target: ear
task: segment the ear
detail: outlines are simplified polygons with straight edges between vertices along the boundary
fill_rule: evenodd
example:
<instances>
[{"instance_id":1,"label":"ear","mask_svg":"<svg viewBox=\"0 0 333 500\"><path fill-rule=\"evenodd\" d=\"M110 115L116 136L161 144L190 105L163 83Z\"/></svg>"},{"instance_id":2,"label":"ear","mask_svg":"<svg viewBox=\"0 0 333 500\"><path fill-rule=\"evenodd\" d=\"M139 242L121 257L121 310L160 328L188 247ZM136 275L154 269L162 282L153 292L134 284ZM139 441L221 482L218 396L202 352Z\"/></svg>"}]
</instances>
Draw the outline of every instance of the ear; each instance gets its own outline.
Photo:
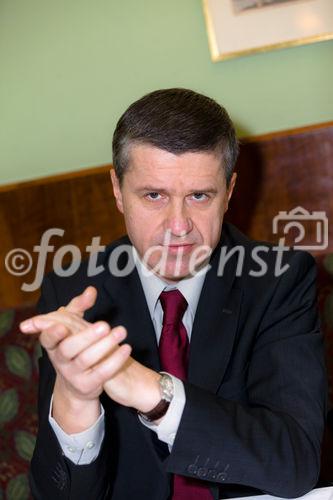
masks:
<instances>
[{"instance_id":1,"label":"ear","mask_svg":"<svg viewBox=\"0 0 333 500\"><path fill-rule=\"evenodd\" d=\"M122 214L124 213L123 204L123 199L120 185L119 180L114 169L110 170L111 181L112 183L114 196L116 200L116 204L118 209Z\"/></svg>"},{"instance_id":2,"label":"ear","mask_svg":"<svg viewBox=\"0 0 333 500\"><path fill-rule=\"evenodd\" d=\"M230 181L229 185L227 189L226 196L225 208L225 212L228 210L229 204L235 185L237 177L237 173L234 172Z\"/></svg>"}]
</instances>

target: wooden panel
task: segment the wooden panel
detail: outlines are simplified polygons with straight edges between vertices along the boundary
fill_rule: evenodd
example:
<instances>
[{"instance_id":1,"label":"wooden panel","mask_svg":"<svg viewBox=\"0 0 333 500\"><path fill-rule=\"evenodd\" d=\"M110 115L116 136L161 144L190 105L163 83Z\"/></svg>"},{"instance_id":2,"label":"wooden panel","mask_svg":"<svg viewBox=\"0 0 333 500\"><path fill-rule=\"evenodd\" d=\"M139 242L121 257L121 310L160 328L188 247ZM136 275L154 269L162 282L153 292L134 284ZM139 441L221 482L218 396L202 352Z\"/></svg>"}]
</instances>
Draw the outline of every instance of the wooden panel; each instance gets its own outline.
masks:
<instances>
[{"instance_id":1,"label":"wooden panel","mask_svg":"<svg viewBox=\"0 0 333 500\"><path fill-rule=\"evenodd\" d=\"M0 218L2 243L0 249L1 262L0 287L0 307L5 307L13 305L34 303L40 292L25 292L21 290L22 283L33 283L37 262L37 253L33 251L34 246L39 244L41 236L48 228L60 228L65 231L64 236L53 236L50 242L54 247L54 252L50 253L47 260L47 271L52 268L53 256L57 249L64 244L76 244L81 250L83 257L86 246L90 244L93 236L101 236L101 244L106 244L125 233L122 219L118 214L113 195L109 175L110 165L70 175L65 175L20 184L9 186L0 193ZM28 251L33 257L33 266L30 273L21 277L13 277L5 270L4 259L8 252L15 248L22 248Z\"/></svg>"},{"instance_id":2,"label":"wooden panel","mask_svg":"<svg viewBox=\"0 0 333 500\"><path fill-rule=\"evenodd\" d=\"M33 247L39 244L41 236L48 228L60 228L65 230L64 237L54 236L49 243L55 247L47 261L47 269L51 269L54 252L63 244L76 244L83 252L94 236L101 236L101 243L105 245L125 232L123 221L116 208L109 178L109 165L101 167L0 187L0 222L1 234L0 257L0 307L34 303L39 292L30 293L21 291L22 282L31 283L34 279L37 260ZM333 143L333 122L326 124L243 140L238 166L239 178L227 217L252 238L276 242L278 237L272 234L272 220L281 210L288 211L300 205L310 211L325 211L330 220L333 216L333 177L332 173ZM4 261L9 251L18 247L27 250L34 257L31 273L21 277L14 277L6 271ZM314 241L314 224L306 234L306 242ZM329 250L333 252L333 240L330 234Z\"/></svg>"},{"instance_id":3,"label":"wooden panel","mask_svg":"<svg viewBox=\"0 0 333 500\"><path fill-rule=\"evenodd\" d=\"M252 238L256 239L277 242L282 233L274 235L272 231L272 220L281 211L289 212L300 205L309 212L318 211L326 212L329 222L333 217L333 122L316 127L311 127L253 138L243 141L240 157L237 166L237 170L239 174L236 188L230 206L230 212L226 217ZM316 225L312 220L304 224L306 229L304 243L309 245L316 240ZM289 233L286 242L292 242L297 235L297 231ZM332 232L329 232L329 250L333 252L333 243ZM311 253L317 254L315 250Z\"/></svg>"}]
</instances>

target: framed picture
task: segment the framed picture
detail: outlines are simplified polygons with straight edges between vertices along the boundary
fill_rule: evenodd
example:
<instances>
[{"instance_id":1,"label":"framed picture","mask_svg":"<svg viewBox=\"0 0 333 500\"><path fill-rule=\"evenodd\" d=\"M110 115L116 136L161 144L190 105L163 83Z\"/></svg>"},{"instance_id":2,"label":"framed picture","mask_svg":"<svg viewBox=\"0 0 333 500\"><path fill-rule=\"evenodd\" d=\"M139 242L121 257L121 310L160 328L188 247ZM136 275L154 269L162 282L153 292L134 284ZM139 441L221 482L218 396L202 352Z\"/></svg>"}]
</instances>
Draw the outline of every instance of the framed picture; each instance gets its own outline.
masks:
<instances>
[{"instance_id":1,"label":"framed picture","mask_svg":"<svg viewBox=\"0 0 333 500\"><path fill-rule=\"evenodd\" d=\"M211 54L213 62L265 51L333 39L333 0L203 0L203 5Z\"/></svg>"}]
</instances>

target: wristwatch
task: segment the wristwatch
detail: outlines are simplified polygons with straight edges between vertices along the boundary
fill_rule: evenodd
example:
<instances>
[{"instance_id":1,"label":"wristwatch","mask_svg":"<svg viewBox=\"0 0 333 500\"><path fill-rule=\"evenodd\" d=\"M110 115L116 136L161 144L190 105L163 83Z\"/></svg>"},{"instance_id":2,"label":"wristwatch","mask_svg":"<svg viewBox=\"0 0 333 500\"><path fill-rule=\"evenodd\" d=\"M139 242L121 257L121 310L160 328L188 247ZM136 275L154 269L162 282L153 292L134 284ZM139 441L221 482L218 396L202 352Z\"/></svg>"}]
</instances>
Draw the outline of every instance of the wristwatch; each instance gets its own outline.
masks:
<instances>
[{"instance_id":1,"label":"wristwatch","mask_svg":"<svg viewBox=\"0 0 333 500\"><path fill-rule=\"evenodd\" d=\"M139 412L142 417L149 422L157 420L163 417L166 413L168 409L174 394L174 387L172 378L168 373L161 372L161 377L158 382L160 387L161 395L161 399L157 405L153 409L148 412L143 413Z\"/></svg>"}]
</instances>

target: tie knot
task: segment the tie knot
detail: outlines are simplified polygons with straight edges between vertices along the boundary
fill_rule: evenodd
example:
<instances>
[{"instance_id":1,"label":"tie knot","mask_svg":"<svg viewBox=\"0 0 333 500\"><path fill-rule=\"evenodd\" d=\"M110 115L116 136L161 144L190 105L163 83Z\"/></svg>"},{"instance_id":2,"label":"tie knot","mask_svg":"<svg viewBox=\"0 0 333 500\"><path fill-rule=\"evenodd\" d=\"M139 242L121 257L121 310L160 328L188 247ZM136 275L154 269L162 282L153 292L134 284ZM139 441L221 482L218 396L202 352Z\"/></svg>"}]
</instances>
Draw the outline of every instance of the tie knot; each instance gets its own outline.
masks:
<instances>
[{"instance_id":1,"label":"tie knot","mask_svg":"<svg viewBox=\"0 0 333 500\"><path fill-rule=\"evenodd\" d=\"M181 322L184 313L187 307L187 302L185 298L178 289L169 291L165 291L160 294L160 300L164 314L163 317L163 325L173 325Z\"/></svg>"}]
</instances>

